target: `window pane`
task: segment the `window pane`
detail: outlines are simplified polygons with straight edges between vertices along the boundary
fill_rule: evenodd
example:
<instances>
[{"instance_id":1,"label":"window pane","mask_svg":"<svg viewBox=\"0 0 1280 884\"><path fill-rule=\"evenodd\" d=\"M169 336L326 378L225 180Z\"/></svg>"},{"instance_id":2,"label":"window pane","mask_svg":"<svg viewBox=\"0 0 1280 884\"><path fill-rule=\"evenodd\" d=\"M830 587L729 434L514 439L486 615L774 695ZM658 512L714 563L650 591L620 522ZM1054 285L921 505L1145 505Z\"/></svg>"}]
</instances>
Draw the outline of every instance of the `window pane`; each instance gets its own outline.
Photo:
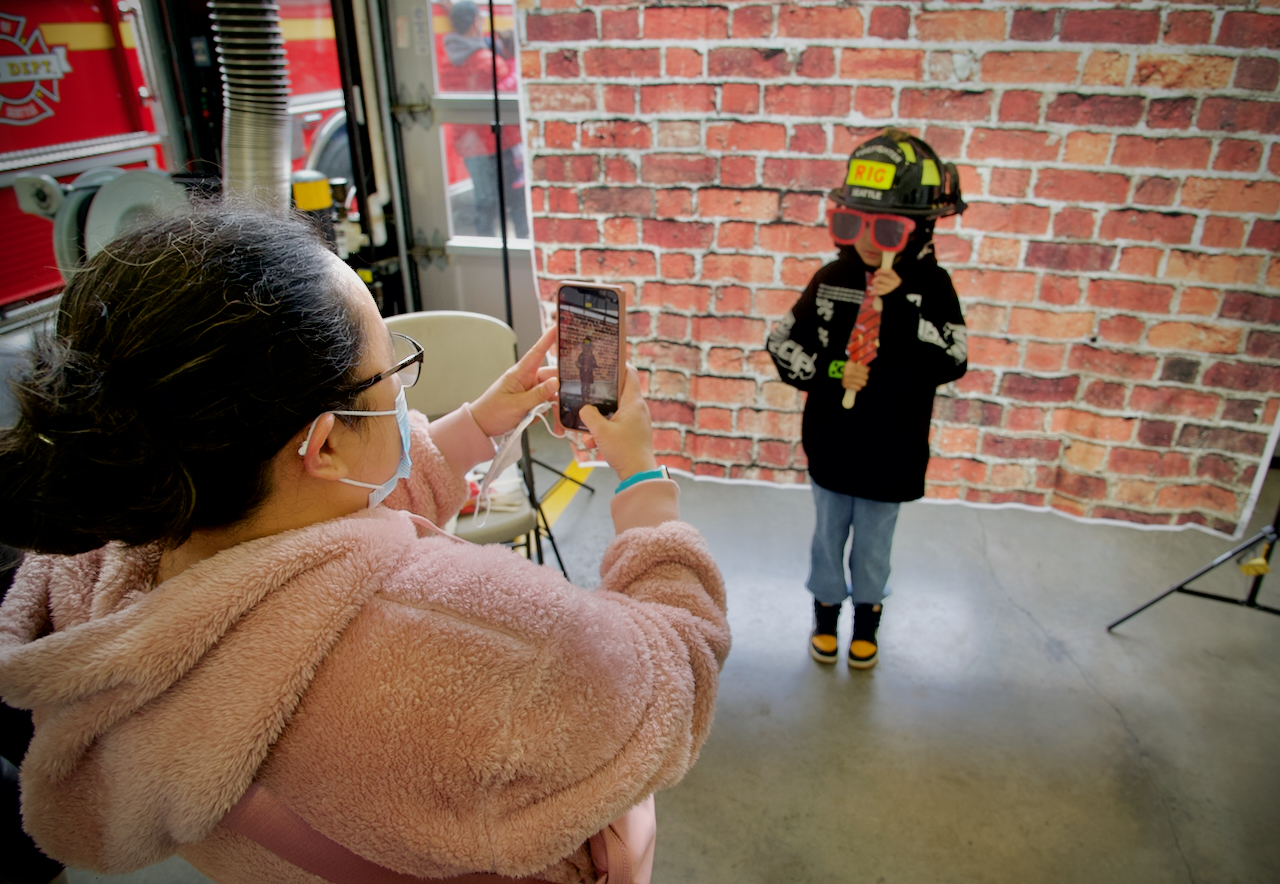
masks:
<instances>
[{"instance_id":1,"label":"window pane","mask_svg":"<svg viewBox=\"0 0 1280 884\"><path fill-rule=\"evenodd\" d=\"M498 53L495 61L489 25L489 8L487 2L476 3L471 0L459 0L450 5L435 2L432 7L438 91L449 93L479 93L492 94L495 62L497 70L498 92L514 94L517 90L517 64L511 4L493 4L494 21L498 34Z\"/></svg>"},{"instance_id":2,"label":"window pane","mask_svg":"<svg viewBox=\"0 0 1280 884\"><path fill-rule=\"evenodd\" d=\"M441 127L447 160L449 203L453 235L498 237L499 196L496 143L490 126L483 124L445 124ZM528 225L525 199L526 187L521 129L518 125L503 125L501 129L502 153L502 171L507 213L507 234L509 238L528 239Z\"/></svg>"}]
</instances>

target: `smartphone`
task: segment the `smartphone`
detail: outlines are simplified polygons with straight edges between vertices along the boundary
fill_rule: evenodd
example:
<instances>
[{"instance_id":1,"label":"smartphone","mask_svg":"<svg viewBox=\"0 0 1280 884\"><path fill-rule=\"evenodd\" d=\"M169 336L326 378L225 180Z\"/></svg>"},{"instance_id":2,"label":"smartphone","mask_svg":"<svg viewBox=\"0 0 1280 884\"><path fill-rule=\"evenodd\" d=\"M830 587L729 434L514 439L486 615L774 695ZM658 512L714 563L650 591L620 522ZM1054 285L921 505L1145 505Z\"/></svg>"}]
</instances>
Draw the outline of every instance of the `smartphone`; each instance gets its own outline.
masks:
<instances>
[{"instance_id":1,"label":"smartphone","mask_svg":"<svg viewBox=\"0 0 1280 884\"><path fill-rule=\"evenodd\" d=\"M579 413L583 405L592 404L605 416L617 410L621 387L621 371L625 361L622 319L625 312L625 293L620 287L595 283L564 282L559 285L557 296L558 333L559 415L561 425L567 429L586 430Z\"/></svg>"}]
</instances>

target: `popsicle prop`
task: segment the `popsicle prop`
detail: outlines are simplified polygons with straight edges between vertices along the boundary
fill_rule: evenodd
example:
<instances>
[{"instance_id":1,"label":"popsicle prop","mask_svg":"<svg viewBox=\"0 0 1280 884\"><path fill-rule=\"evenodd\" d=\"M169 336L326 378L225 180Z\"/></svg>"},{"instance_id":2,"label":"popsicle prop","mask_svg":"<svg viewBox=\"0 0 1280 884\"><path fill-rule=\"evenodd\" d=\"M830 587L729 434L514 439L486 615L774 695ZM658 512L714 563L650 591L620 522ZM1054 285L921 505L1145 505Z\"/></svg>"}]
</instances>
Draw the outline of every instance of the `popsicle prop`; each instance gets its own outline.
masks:
<instances>
[{"instance_id":1,"label":"popsicle prop","mask_svg":"<svg viewBox=\"0 0 1280 884\"><path fill-rule=\"evenodd\" d=\"M867 365L876 358L879 343L879 334L883 304L882 299L878 296L870 296L870 285L868 282L868 296L861 302L855 325L846 349L848 360L856 364ZM855 405L856 391L846 390L841 403L845 409L850 409ZM886 251L882 258L882 268L887 268L891 266L895 253Z\"/></svg>"}]
</instances>

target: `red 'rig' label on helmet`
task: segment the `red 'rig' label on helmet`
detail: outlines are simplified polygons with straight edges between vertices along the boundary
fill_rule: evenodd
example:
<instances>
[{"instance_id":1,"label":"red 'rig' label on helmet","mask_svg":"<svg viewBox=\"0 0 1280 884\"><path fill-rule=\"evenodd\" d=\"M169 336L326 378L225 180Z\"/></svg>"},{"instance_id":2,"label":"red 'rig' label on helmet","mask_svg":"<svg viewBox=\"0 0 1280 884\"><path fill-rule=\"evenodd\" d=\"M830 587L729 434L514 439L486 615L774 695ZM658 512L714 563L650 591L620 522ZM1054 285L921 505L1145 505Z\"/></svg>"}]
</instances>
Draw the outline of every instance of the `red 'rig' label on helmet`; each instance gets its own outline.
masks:
<instances>
[{"instance_id":1,"label":"red 'rig' label on helmet","mask_svg":"<svg viewBox=\"0 0 1280 884\"><path fill-rule=\"evenodd\" d=\"M850 161L846 184L873 188L879 190L888 190L892 187L896 171L896 167L892 164L870 160L854 159Z\"/></svg>"}]
</instances>

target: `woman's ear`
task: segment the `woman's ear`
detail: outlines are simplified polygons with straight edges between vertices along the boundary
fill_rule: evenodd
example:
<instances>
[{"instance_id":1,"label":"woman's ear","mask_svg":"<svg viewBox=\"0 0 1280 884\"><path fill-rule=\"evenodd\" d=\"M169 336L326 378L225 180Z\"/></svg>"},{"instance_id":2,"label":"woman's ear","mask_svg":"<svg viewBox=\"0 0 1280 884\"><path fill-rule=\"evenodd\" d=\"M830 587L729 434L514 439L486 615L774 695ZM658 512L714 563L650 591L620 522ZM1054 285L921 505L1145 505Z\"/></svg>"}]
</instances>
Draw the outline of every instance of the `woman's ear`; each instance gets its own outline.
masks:
<instances>
[{"instance_id":1,"label":"woman's ear","mask_svg":"<svg viewBox=\"0 0 1280 884\"><path fill-rule=\"evenodd\" d=\"M325 413L317 419L304 438L302 452L303 467L306 474L322 480L332 481L347 476L347 469L336 449L334 435L336 424L336 417L331 413Z\"/></svg>"}]
</instances>

